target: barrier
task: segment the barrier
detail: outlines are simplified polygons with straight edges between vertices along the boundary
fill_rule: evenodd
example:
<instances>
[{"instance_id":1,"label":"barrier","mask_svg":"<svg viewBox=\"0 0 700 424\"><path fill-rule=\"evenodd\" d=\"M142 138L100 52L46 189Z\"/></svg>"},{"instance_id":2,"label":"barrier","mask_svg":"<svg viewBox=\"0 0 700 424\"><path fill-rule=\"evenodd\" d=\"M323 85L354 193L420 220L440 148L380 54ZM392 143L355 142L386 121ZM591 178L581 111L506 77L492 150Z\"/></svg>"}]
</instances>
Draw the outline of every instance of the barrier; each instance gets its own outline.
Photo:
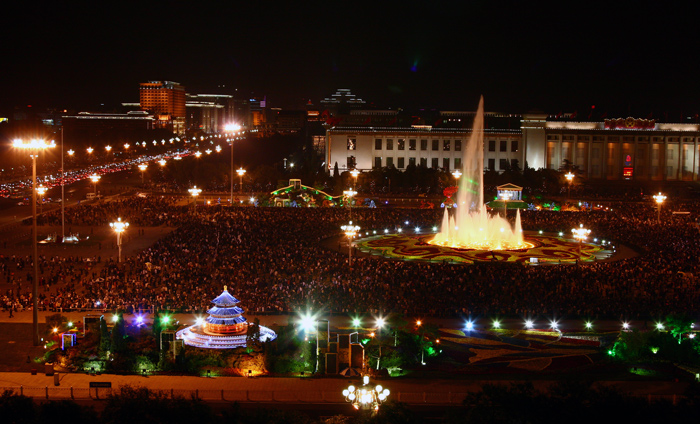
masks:
<instances>
[{"instance_id":1,"label":"barrier","mask_svg":"<svg viewBox=\"0 0 700 424\"><path fill-rule=\"evenodd\" d=\"M199 399L205 401L215 401L261 403L322 403L341 404L346 403L340 391L314 391L278 390L274 391L252 390L248 391L242 390L209 389L179 390L171 389L162 393L172 398ZM104 388L90 388L58 387L46 386L40 387L6 386L0 388L0 393L8 391L16 395L21 395L37 399L48 400L104 400L113 394L117 395L120 389ZM396 392L391 393L390 398L407 404L442 405L460 405L469 393L435 392ZM646 394L638 396L645 399L649 404L664 401L676 404L685 397L681 395L669 395Z\"/></svg>"}]
</instances>

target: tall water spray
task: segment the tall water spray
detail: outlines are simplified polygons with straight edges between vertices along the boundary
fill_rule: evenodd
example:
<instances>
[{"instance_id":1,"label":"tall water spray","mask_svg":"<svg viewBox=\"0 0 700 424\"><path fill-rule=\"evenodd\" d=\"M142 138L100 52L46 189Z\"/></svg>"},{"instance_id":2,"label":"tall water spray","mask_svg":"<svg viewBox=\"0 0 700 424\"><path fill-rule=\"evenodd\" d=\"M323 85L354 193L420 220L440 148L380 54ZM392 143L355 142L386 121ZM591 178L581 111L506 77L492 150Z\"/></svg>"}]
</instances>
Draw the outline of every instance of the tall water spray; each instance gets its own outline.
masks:
<instances>
[{"instance_id":1,"label":"tall water spray","mask_svg":"<svg viewBox=\"0 0 700 424\"><path fill-rule=\"evenodd\" d=\"M440 230L430 243L443 246L484 250L509 250L526 248L523 238L519 211L518 209L514 229L506 219L497 215L492 216L487 212L483 197L484 151L483 143L484 129L483 100L482 96L474 121L472 133L462 154L463 171L459 183L456 202L457 206L451 215L445 207L445 210Z\"/></svg>"}]
</instances>

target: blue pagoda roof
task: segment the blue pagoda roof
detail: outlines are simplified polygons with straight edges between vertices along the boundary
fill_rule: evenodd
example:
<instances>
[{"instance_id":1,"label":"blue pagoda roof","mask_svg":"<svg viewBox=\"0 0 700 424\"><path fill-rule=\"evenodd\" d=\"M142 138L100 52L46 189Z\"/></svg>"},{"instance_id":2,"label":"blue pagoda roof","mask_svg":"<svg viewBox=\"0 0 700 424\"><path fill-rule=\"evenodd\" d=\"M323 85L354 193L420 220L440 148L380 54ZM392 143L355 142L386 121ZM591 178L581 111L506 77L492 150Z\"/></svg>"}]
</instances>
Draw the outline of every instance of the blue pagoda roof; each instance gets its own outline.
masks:
<instances>
[{"instance_id":1,"label":"blue pagoda roof","mask_svg":"<svg viewBox=\"0 0 700 424\"><path fill-rule=\"evenodd\" d=\"M211 324L228 325L238 324L246 322L248 320L244 317L240 316L232 318L218 318L208 317L205 321Z\"/></svg>"},{"instance_id":2,"label":"blue pagoda roof","mask_svg":"<svg viewBox=\"0 0 700 424\"><path fill-rule=\"evenodd\" d=\"M244 313L243 309L237 306L223 308L217 307L219 306L214 306L206 312L211 315L222 316L235 316L240 315Z\"/></svg>"},{"instance_id":3,"label":"blue pagoda roof","mask_svg":"<svg viewBox=\"0 0 700 424\"><path fill-rule=\"evenodd\" d=\"M228 292L226 286L224 286L224 290L221 295L220 295L211 302L220 307L232 306L240 302Z\"/></svg>"}]
</instances>

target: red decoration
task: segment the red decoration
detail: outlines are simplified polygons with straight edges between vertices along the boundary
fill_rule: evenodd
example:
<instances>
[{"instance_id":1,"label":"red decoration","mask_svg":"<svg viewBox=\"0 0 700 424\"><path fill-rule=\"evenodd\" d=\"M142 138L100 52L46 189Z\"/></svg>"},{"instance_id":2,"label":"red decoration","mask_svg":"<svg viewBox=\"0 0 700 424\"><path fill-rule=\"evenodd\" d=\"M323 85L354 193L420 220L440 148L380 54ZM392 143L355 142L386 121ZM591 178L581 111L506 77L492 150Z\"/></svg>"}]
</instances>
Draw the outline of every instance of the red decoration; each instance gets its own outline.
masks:
<instances>
[{"instance_id":1,"label":"red decoration","mask_svg":"<svg viewBox=\"0 0 700 424\"><path fill-rule=\"evenodd\" d=\"M458 187L454 186L450 186L452 187L448 187L443 190L443 194L449 199L450 198L458 191Z\"/></svg>"}]
</instances>

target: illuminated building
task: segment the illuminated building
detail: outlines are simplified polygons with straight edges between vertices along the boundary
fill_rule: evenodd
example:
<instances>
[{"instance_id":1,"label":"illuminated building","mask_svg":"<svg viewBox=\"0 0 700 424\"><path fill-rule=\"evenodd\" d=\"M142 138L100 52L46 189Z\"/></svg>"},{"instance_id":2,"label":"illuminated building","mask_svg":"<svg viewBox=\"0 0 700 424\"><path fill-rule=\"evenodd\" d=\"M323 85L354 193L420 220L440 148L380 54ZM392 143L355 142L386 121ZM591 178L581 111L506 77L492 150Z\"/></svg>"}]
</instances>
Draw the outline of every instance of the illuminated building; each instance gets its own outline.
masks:
<instances>
[{"instance_id":1,"label":"illuminated building","mask_svg":"<svg viewBox=\"0 0 700 424\"><path fill-rule=\"evenodd\" d=\"M182 339L186 345L204 348L226 349L247 346L247 332L249 324L243 315L244 310L236 305L240 302L228 292L225 285L223 293L211 302L215 305L206 312L210 315L204 320L199 321L194 325L181 330L176 333L176 339ZM275 332L261 325L259 338L260 342L272 341L277 337Z\"/></svg>"},{"instance_id":2,"label":"illuminated building","mask_svg":"<svg viewBox=\"0 0 700 424\"><path fill-rule=\"evenodd\" d=\"M170 130L177 134L184 134L185 129L186 105L185 87L176 82L168 81L151 81L140 84L140 108L152 112L155 116L155 124L156 128L162 128Z\"/></svg>"},{"instance_id":3,"label":"illuminated building","mask_svg":"<svg viewBox=\"0 0 700 424\"><path fill-rule=\"evenodd\" d=\"M187 128L192 131L201 131L205 133L218 133L223 131L225 125L232 122L236 122L233 96L220 94L186 94Z\"/></svg>"},{"instance_id":4,"label":"illuminated building","mask_svg":"<svg viewBox=\"0 0 700 424\"><path fill-rule=\"evenodd\" d=\"M700 123L663 123L653 120L630 118L607 119L596 121L577 121L574 116L552 116L544 114L513 115L485 113L484 169L502 172L511 168L523 169L526 164L531 168L563 169L567 163L578 166L584 178L610 180L676 180L697 181L700 168ZM462 153L471 133L473 112L437 112L437 120L424 116L401 120L398 113L388 122L389 111L354 111L347 115L330 116L325 122L325 161L329 173L337 162L341 171L355 168L362 170L391 166L403 171L411 164L450 171L461 168Z\"/></svg>"}]
</instances>

